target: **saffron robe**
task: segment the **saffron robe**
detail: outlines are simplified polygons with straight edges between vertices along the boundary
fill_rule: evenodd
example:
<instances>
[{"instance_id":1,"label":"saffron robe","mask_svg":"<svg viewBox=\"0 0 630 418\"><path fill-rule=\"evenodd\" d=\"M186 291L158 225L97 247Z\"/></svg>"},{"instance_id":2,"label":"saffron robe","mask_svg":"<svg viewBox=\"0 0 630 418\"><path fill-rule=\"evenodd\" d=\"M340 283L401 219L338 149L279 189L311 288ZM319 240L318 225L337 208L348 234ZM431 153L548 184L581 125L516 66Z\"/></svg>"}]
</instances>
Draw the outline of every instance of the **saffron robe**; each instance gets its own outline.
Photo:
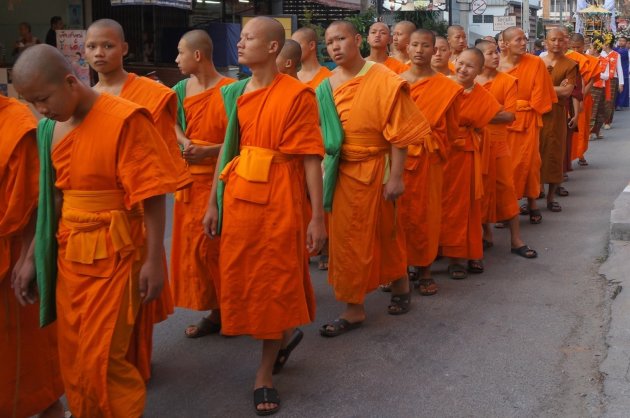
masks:
<instances>
[{"instance_id":1,"label":"saffron robe","mask_svg":"<svg viewBox=\"0 0 630 418\"><path fill-rule=\"evenodd\" d=\"M14 99L0 95L0 131L2 135L0 142L0 194L2 198L0 205L0 297L2 301L0 311L0 354L2 361L0 368L0 417L30 417L43 411L59 399L63 392L57 347L57 328L55 323L44 328L39 328L39 303L24 307L20 306L11 287L11 275L21 252L21 234L27 225L37 205L38 191L38 155L35 135L36 121L28 107Z\"/></svg>"},{"instance_id":2,"label":"saffron robe","mask_svg":"<svg viewBox=\"0 0 630 418\"><path fill-rule=\"evenodd\" d=\"M590 124L593 108L593 98L590 91L583 96L583 112L580 113L578 120L578 129L573 134L571 146L571 160L583 158L586 151L587 151L590 137ZM580 71L585 86L588 82L599 80L600 72L599 59L595 57L579 54L585 59L583 64L580 65ZM571 59L576 52L571 54L567 54Z\"/></svg>"},{"instance_id":3,"label":"saffron robe","mask_svg":"<svg viewBox=\"0 0 630 418\"><path fill-rule=\"evenodd\" d=\"M553 103L558 102L549 73L543 60L537 56L526 54L523 55L519 64L506 73L518 79L517 88L516 120L508 128L508 141L512 158L514 178L514 185L517 198L525 197L536 198L540 192L540 178L541 160L539 148L539 138L542 125L542 115L550 111Z\"/></svg>"},{"instance_id":4,"label":"saffron robe","mask_svg":"<svg viewBox=\"0 0 630 418\"><path fill-rule=\"evenodd\" d=\"M459 114L460 120L459 124L460 134L457 141L452 147L444 171L443 198L443 211L440 243L442 255L447 257L469 259L479 259L483 258L481 200L483 190L481 170L482 170L479 149L481 137L477 130L484 129L502 108L494 97L489 92L476 83L470 92L463 92L461 99L461 105Z\"/></svg>"},{"instance_id":5,"label":"saffron robe","mask_svg":"<svg viewBox=\"0 0 630 418\"><path fill-rule=\"evenodd\" d=\"M566 149L568 104L568 99L561 99L552 105L551 111L543 115L543 126L540 133L540 153L542 162L541 169L541 182L558 184L563 182L563 165ZM563 80L567 80L569 84L576 85L577 67L577 63L569 58L562 56L558 60L553 67L547 67L547 71L551 76L554 86L560 86Z\"/></svg>"},{"instance_id":6,"label":"saffron robe","mask_svg":"<svg viewBox=\"0 0 630 418\"><path fill-rule=\"evenodd\" d=\"M303 160L304 155L323 156L323 147L319 124L317 104L313 90L288 75L278 74L270 86L243 94L237 99L237 113L240 135L240 153L222 170L221 179L225 184L223 199L223 216L220 255L220 305L222 321L222 332L227 335L251 335L259 339L281 339L283 331L313 321L315 312L315 301L306 258L306 226L304 222L306 195L306 184ZM223 87L224 98L233 86L238 88L239 84Z\"/></svg>"},{"instance_id":7,"label":"saffron robe","mask_svg":"<svg viewBox=\"0 0 630 418\"><path fill-rule=\"evenodd\" d=\"M383 198L383 189L389 175L389 157L392 147L405 148L411 145L420 145L429 133L427 122L409 96L409 84L380 64L366 62L365 66L356 77L337 87L333 92L334 101L344 132L344 138L330 218L329 255L329 282L333 288L337 299L344 302L358 304L363 303L366 294L382 284L406 277L407 261L403 229L397 213L396 204Z\"/></svg>"},{"instance_id":8,"label":"saffron robe","mask_svg":"<svg viewBox=\"0 0 630 418\"><path fill-rule=\"evenodd\" d=\"M430 124L433 150L419 149L420 154L414 157L416 146L410 146L404 175L405 185L405 193L401 196L400 215L405 233L408 266L428 266L434 261L438 253L441 226L442 204L443 171L451 143L455 142L458 136L460 96L464 88L439 72L433 76L411 84L411 97Z\"/></svg>"},{"instance_id":9,"label":"saffron robe","mask_svg":"<svg viewBox=\"0 0 630 418\"><path fill-rule=\"evenodd\" d=\"M323 66L321 66L318 71L312 79L306 82L305 83L305 84L313 89L317 88L322 81L332 75L332 73L327 67Z\"/></svg>"},{"instance_id":10,"label":"saffron robe","mask_svg":"<svg viewBox=\"0 0 630 418\"><path fill-rule=\"evenodd\" d=\"M202 221L207 208L218 157L209 157L197 164L189 166L193 181L191 188L177 193L174 206L170 270L175 306L201 311L217 309L219 305L217 294L219 282L219 250L220 242L219 238L211 239L205 235L202 225ZM185 134L195 145L208 146L223 143L227 121L220 90L224 86L234 82L229 78L221 78L215 86L193 96L185 97L183 103L186 125Z\"/></svg>"},{"instance_id":11,"label":"saffron robe","mask_svg":"<svg viewBox=\"0 0 630 418\"><path fill-rule=\"evenodd\" d=\"M388 68L392 71L397 74L401 74L409 69L409 65L403 63L392 57L389 57L381 64Z\"/></svg>"},{"instance_id":12,"label":"saffron robe","mask_svg":"<svg viewBox=\"0 0 630 418\"><path fill-rule=\"evenodd\" d=\"M488 124L485 129L481 146L481 151L483 182L484 193L481 201L482 223L492 223L508 220L520 213L513 182L512 162L507 139L508 132L506 124ZM506 112L516 113L517 89L517 80L513 77L503 73L498 73L494 79L484 84L483 87L490 92Z\"/></svg>"},{"instance_id":13,"label":"saffron robe","mask_svg":"<svg viewBox=\"0 0 630 418\"><path fill-rule=\"evenodd\" d=\"M177 187L176 169L165 143L154 139L159 136L147 111L125 100L101 94L81 124L55 143L51 156L55 172L55 187L63 193L63 205L58 227L58 273L56 295L61 367L69 407L75 416L95 418L137 417L142 415L145 399L145 385L140 373L126 358L139 304L138 275L144 259L144 241L142 207L143 200L175 191Z\"/></svg>"}]
</instances>

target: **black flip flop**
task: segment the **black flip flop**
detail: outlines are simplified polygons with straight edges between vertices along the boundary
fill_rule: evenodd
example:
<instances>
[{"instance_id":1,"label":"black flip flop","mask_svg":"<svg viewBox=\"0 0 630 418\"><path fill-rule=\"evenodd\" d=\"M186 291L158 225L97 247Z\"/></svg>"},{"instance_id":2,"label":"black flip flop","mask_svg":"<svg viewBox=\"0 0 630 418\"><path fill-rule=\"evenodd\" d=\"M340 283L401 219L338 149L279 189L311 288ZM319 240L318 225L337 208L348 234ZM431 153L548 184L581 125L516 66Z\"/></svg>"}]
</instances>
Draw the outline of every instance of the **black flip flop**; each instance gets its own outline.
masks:
<instances>
[{"instance_id":1,"label":"black flip flop","mask_svg":"<svg viewBox=\"0 0 630 418\"><path fill-rule=\"evenodd\" d=\"M407 292L409 293L397 295L392 295L390 300L390 304L388 307L388 313L391 315L401 315L405 314L409 312L411 308L411 291Z\"/></svg>"},{"instance_id":2,"label":"black flip flop","mask_svg":"<svg viewBox=\"0 0 630 418\"><path fill-rule=\"evenodd\" d=\"M467 270L469 273L476 274L481 274L484 272L483 261L481 260L468 260L467 265Z\"/></svg>"},{"instance_id":3,"label":"black flip flop","mask_svg":"<svg viewBox=\"0 0 630 418\"><path fill-rule=\"evenodd\" d=\"M188 326L185 331L185 336L188 338L200 338L209 335L219 333L221 329L221 323L216 323L205 317L203 317L197 324ZM196 327L198 332L191 334L186 333L186 330L191 327Z\"/></svg>"},{"instance_id":4,"label":"black flip flop","mask_svg":"<svg viewBox=\"0 0 630 418\"><path fill-rule=\"evenodd\" d=\"M558 186L556 189L556 194L561 197L564 197L569 196L569 191L565 188L562 186Z\"/></svg>"},{"instance_id":5,"label":"black flip flop","mask_svg":"<svg viewBox=\"0 0 630 418\"><path fill-rule=\"evenodd\" d=\"M450 278L454 280L462 280L467 278L468 274L465 267L460 264L455 263L457 264L452 264L448 266L448 273ZM455 273L459 273L461 275L460 277L456 277Z\"/></svg>"},{"instance_id":6,"label":"black flip flop","mask_svg":"<svg viewBox=\"0 0 630 418\"><path fill-rule=\"evenodd\" d=\"M529 218L530 224L540 224L542 221L542 215L539 209L532 209L529 214Z\"/></svg>"},{"instance_id":7,"label":"black flip flop","mask_svg":"<svg viewBox=\"0 0 630 418\"><path fill-rule=\"evenodd\" d=\"M524 245L518 248L513 248L511 249L511 253L515 254L528 259L532 259L537 257L537 252L526 245Z\"/></svg>"},{"instance_id":8,"label":"black flip flop","mask_svg":"<svg viewBox=\"0 0 630 418\"><path fill-rule=\"evenodd\" d=\"M254 408L258 416L268 416L274 414L279 411L280 407L280 399L277 390L273 388L262 387L254 390ZM273 403L277 405L276 407L268 410L259 410L257 406L264 403Z\"/></svg>"},{"instance_id":9,"label":"black flip flop","mask_svg":"<svg viewBox=\"0 0 630 418\"><path fill-rule=\"evenodd\" d=\"M360 327L362 325L362 321L352 323L342 318L338 318L333 321L328 323L324 325L320 328L320 335L324 337L328 337L330 338L338 336L355 329ZM332 330L328 329L332 326Z\"/></svg>"},{"instance_id":10,"label":"black flip flop","mask_svg":"<svg viewBox=\"0 0 630 418\"><path fill-rule=\"evenodd\" d=\"M272 374L276 374L280 372L288 360L290 355L292 351L296 348L303 338L303 332L298 328L296 328L293 333L286 347L279 350L273 369Z\"/></svg>"},{"instance_id":11,"label":"black flip flop","mask_svg":"<svg viewBox=\"0 0 630 418\"><path fill-rule=\"evenodd\" d=\"M547 203L547 209L551 211L552 212L561 212L562 210L562 208L558 202L554 201Z\"/></svg>"}]
</instances>

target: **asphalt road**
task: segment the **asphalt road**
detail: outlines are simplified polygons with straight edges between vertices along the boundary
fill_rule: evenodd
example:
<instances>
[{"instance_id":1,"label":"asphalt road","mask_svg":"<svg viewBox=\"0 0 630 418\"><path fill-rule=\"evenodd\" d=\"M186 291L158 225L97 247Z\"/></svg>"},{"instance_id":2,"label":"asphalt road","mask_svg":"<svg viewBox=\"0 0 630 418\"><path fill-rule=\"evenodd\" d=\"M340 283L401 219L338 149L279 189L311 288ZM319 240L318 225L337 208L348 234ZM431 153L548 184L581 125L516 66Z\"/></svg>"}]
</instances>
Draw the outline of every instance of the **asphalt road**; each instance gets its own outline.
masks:
<instances>
[{"instance_id":1,"label":"asphalt road","mask_svg":"<svg viewBox=\"0 0 630 418\"><path fill-rule=\"evenodd\" d=\"M537 260L526 260L509 253L508 231L495 229L495 246L486 253L486 273L459 282L447 279L445 263L434 266L440 292L435 297L414 296L412 312L397 318L386 314L389 295L377 292L367 298L368 320L361 329L334 339L324 339L317 334L319 325L337 316L343 306L336 302L324 275L311 266L318 304L317 321L303 328L306 336L275 383L284 403L278 417L578 417L599 416L603 409L602 387L598 366L605 353L604 335L610 317L605 282L596 272L605 255L611 204L630 179L628 127L630 111L618 113L613 129L605 132L607 139L589 143L589 167L577 167L565 185L572 195L558 199L564 210L560 214L543 210L543 224L531 226L523 216L521 222L525 242L540 252ZM213 336L191 341L183 336L184 327L197 321L201 314L180 309L169 320L156 326L154 341L154 377L148 388L146 417L254 417L252 397L253 380L259 357L259 344L248 337L228 338Z\"/></svg>"}]
</instances>

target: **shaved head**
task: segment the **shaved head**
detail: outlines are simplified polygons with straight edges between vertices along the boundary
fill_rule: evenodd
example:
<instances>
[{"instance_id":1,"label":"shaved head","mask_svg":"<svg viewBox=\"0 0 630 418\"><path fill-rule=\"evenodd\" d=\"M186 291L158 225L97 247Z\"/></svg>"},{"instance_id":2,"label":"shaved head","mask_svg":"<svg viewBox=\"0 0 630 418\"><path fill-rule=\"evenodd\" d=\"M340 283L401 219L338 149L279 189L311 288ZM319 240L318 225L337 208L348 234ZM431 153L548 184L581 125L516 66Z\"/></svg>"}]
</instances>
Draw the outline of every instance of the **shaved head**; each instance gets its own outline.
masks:
<instances>
[{"instance_id":1,"label":"shaved head","mask_svg":"<svg viewBox=\"0 0 630 418\"><path fill-rule=\"evenodd\" d=\"M61 52L56 48L46 44L39 44L28 48L21 53L13 68L13 84L18 91L23 88L36 81L42 81L48 84L62 84L68 75L76 76L71 65Z\"/></svg>"},{"instance_id":2,"label":"shaved head","mask_svg":"<svg viewBox=\"0 0 630 418\"><path fill-rule=\"evenodd\" d=\"M285 41L285 43L280 53L281 57L288 60L292 60L295 65L299 64L301 60L301 55L302 53L300 45L298 42L289 39Z\"/></svg>"},{"instance_id":3,"label":"shaved head","mask_svg":"<svg viewBox=\"0 0 630 418\"><path fill-rule=\"evenodd\" d=\"M350 22L346 20L336 20L338 21L333 21L329 26L329 28L335 26L341 26L353 36L358 35L359 33L356 27Z\"/></svg>"},{"instance_id":4,"label":"shaved head","mask_svg":"<svg viewBox=\"0 0 630 418\"><path fill-rule=\"evenodd\" d=\"M480 51L484 52L489 48L496 49L497 46L495 42L491 42L486 40L480 40L480 41L476 43L475 48L479 49Z\"/></svg>"},{"instance_id":5,"label":"shaved head","mask_svg":"<svg viewBox=\"0 0 630 418\"><path fill-rule=\"evenodd\" d=\"M87 29L88 33L92 30L97 29L109 29L113 30L123 43L125 39L124 31L121 25L117 21L110 19L101 19L92 23Z\"/></svg>"},{"instance_id":6,"label":"shaved head","mask_svg":"<svg viewBox=\"0 0 630 418\"><path fill-rule=\"evenodd\" d=\"M205 57L209 60L212 60L213 46L212 40L207 32L204 30L195 29L185 33L182 37L181 40L185 41L186 45L190 50L194 51L198 51Z\"/></svg>"},{"instance_id":7,"label":"shaved head","mask_svg":"<svg viewBox=\"0 0 630 418\"><path fill-rule=\"evenodd\" d=\"M421 28L416 30L413 33L413 35L426 36L430 38L432 44L434 47L436 42L437 38L437 37L433 31Z\"/></svg>"},{"instance_id":8,"label":"shaved head","mask_svg":"<svg viewBox=\"0 0 630 418\"><path fill-rule=\"evenodd\" d=\"M246 25L254 24L259 25L261 30L265 35L268 41L274 41L278 43L278 52L279 54L284 45L286 37L285 29L279 21L273 18L265 16L259 16L250 20Z\"/></svg>"},{"instance_id":9,"label":"shaved head","mask_svg":"<svg viewBox=\"0 0 630 418\"><path fill-rule=\"evenodd\" d=\"M582 34L578 33L574 33L570 36L570 40L571 42L580 43L584 43L585 41L584 37Z\"/></svg>"},{"instance_id":10,"label":"shaved head","mask_svg":"<svg viewBox=\"0 0 630 418\"><path fill-rule=\"evenodd\" d=\"M294 35L298 35L304 39L307 43L310 42L318 42L318 37L316 31L311 28L307 27L303 27L294 32Z\"/></svg>"},{"instance_id":11,"label":"shaved head","mask_svg":"<svg viewBox=\"0 0 630 418\"><path fill-rule=\"evenodd\" d=\"M546 38L548 38L555 35L560 35L564 37L567 35L567 32L561 28L559 27L553 27L548 30L546 34Z\"/></svg>"},{"instance_id":12,"label":"shaved head","mask_svg":"<svg viewBox=\"0 0 630 418\"><path fill-rule=\"evenodd\" d=\"M477 48L468 48L461 52L460 58L466 54L472 56L474 60L478 62L478 68L483 68L485 60L485 58L481 50Z\"/></svg>"},{"instance_id":13,"label":"shaved head","mask_svg":"<svg viewBox=\"0 0 630 418\"><path fill-rule=\"evenodd\" d=\"M410 34L416 30L416 26L413 22L407 21L400 21L394 26L394 30L398 30L405 33Z\"/></svg>"},{"instance_id":14,"label":"shaved head","mask_svg":"<svg viewBox=\"0 0 630 418\"><path fill-rule=\"evenodd\" d=\"M376 28L377 26L381 26L388 31L389 31L389 26L383 22L374 22L369 28L370 31L372 28Z\"/></svg>"},{"instance_id":15,"label":"shaved head","mask_svg":"<svg viewBox=\"0 0 630 418\"><path fill-rule=\"evenodd\" d=\"M456 33L456 32L465 31L463 27L459 25L451 25L453 26L449 26L447 30L447 35L450 36Z\"/></svg>"},{"instance_id":16,"label":"shaved head","mask_svg":"<svg viewBox=\"0 0 630 418\"><path fill-rule=\"evenodd\" d=\"M521 33L524 33L521 28L514 26L504 30L502 33L503 35L503 41L508 42L514 37Z\"/></svg>"}]
</instances>

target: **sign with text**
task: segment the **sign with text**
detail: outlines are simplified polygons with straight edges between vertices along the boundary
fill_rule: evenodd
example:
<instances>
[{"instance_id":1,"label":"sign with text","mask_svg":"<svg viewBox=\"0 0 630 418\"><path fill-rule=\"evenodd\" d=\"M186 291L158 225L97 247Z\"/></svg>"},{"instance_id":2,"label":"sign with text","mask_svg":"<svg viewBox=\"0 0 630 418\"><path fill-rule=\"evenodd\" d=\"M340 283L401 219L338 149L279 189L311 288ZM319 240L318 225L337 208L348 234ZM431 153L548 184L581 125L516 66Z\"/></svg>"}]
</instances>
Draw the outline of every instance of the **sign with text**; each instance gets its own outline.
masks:
<instances>
[{"instance_id":1,"label":"sign with text","mask_svg":"<svg viewBox=\"0 0 630 418\"><path fill-rule=\"evenodd\" d=\"M514 26L516 26L516 16L494 16L493 21L493 31L502 31Z\"/></svg>"},{"instance_id":2,"label":"sign with text","mask_svg":"<svg viewBox=\"0 0 630 418\"><path fill-rule=\"evenodd\" d=\"M111 0L111 6L130 5L150 5L161 6L174 7L184 9L192 10L192 0Z\"/></svg>"},{"instance_id":3,"label":"sign with text","mask_svg":"<svg viewBox=\"0 0 630 418\"><path fill-rule=\"evenodd\" d=\"M471 9L474 15L481 15L484 13L487 8L487 3L483 0L473 0L471 4Z\"/></svg>"},{"instance_id":4,"label":"sign with text","mask_svg":"<svg viewBox=\"0 0 630 418\"><path fill-rule=\"evenodd\" d=\"M90 85L90 79L89 66L84 55L86 30L56 30L57 42L57 47L70 63L75 73L85 84Z\"/></svg>"}]
</instances>

